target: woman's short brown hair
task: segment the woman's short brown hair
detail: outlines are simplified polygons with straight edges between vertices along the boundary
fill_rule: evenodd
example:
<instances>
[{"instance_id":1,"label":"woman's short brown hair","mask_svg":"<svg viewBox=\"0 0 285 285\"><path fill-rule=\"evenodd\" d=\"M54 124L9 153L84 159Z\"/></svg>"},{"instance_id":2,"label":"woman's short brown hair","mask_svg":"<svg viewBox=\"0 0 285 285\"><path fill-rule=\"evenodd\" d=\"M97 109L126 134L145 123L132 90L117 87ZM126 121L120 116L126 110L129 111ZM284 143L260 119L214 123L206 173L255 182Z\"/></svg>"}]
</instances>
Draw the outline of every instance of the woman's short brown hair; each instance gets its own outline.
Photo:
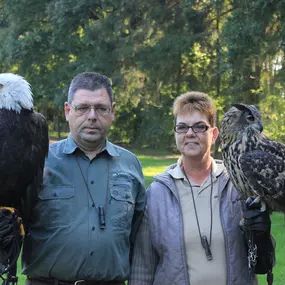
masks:
<instances>
[{"instance_id":1,"label":"woman's short brown hair","mask_svg":"<svg viewBox=\"0 0 285 285\"><path fill-rule=\"evenodd\" d=\"M211 127L215 127L216 125L216 109L214 101L205 93L194 91L190 91L192 92L188 92L181 95L176 98L173 104L173 114L176 121L176 117L180 114L191 113L195 111L201 112L202 114L206 115L210 123Z\"/></svg>"}]
</instances>

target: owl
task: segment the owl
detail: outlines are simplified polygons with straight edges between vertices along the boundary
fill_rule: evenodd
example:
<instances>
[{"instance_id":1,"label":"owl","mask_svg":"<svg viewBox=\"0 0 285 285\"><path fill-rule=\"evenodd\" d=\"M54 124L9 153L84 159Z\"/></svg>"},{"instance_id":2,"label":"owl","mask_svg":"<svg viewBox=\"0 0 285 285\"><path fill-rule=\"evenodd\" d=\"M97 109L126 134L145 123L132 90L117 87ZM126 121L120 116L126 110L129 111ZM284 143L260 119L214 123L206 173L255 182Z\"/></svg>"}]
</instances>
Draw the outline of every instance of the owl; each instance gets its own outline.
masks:
<instances>
[{"instance_id":1,"label":"owl","mask_svg":"<svg viewBox=\"0 0 285 285\"><path fill-rule=\"evenodd\" d=\"M269 211L277 211L285 213L285 145L269 138L262 133L263 127L261 115L258 109L254 105L239 104L235 104L226 113L221 121L220 132L221 149L225 166L229 174L231 180L237 190L239 191L241 199L246 200L250 195L265 202Z\"/></svg>"}]
</instances>

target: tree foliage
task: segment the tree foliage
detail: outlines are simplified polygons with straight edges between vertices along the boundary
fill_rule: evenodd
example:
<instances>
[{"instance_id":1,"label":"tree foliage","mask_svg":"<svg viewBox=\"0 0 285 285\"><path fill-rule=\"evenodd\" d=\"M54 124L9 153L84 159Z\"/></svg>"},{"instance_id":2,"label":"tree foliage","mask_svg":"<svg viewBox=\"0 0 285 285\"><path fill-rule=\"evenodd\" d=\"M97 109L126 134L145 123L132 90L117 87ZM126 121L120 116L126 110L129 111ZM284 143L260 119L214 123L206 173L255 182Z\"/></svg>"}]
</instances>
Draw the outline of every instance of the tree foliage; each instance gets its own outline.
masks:
<instances>
[{"instance_id":1,"label":"tree foliage","mask_svg":"<svg viewBox=\"0 0 285 285\"><path fill-rule=\"evenodd\" d=\"M220 118L225 110L233 103L240 102L257 105L265 114L266 129L270 135L284 141L284 131L280 125L284 125L284 83L285 1L269 0L242 1L228 0L144 0L140 1L132 0L84 0L80 1L62 0L0 0L0 67L3 72L11 71L24 75L32 85L37 108L47 117L53 127L64 129L65 125L62 109L63 103L66 99L68 84L77 73L85 71L96 71L107 75L112 80L117 106L115 125L111 128L111 139L117 142L156 148L173 146L173 139L171 107L173 100L177 95L192 90L204 91L211 95L217 103Z\"/></svg>"}]
</instances>

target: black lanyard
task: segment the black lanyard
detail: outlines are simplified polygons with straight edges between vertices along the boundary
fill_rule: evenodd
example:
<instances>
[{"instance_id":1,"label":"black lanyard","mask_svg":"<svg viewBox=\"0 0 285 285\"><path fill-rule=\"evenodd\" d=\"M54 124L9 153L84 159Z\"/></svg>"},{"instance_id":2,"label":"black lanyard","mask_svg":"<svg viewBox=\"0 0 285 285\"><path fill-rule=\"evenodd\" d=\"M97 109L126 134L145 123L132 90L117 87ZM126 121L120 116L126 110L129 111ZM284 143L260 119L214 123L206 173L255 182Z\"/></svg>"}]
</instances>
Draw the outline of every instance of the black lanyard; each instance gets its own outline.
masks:
<instances>
[{"instance_id":1,"label":"black lanyard","mask_svg":"<svg viewBox=\"0 0 285 285\"><path fill-rule=\"evenodd\" d=\"M193 189L191 184L184 170L184 168L182 168L182 171L188 182L190 186L193 202L194 209L196 220L200 238L201 244L205 251L206 256L208 261L212 260L212 255L210 247L211 246L212 234L213 217L212 202L213 182L212 173L212 169L210 175L211 179L211 183L210 200L210 209L211 217L209 237L210 241L209 243L206 235L204 235L202 236L197 212L196 205L194 197Z\"/></svg>"},{"instance_id":2,"label":"black lanyard","mask_svg":"<svg viewBox=\"0 0 285 285\"><path fill-rule=\"evenodd\" d=\"M100 229L103 229L102 230L106 228L106 224L105 215L107 213L107 209L109 192L110 165L109 158L107 160L107 184L105 206L100 205L96 205L90 190L88 186L88 184L83 174L83 172L80 166L77 155L76 154L76 159L79 169L87 190L92 201L92 207L94 207L96 211L99 218L99 221Z\"/></svg>"}]
</instances>

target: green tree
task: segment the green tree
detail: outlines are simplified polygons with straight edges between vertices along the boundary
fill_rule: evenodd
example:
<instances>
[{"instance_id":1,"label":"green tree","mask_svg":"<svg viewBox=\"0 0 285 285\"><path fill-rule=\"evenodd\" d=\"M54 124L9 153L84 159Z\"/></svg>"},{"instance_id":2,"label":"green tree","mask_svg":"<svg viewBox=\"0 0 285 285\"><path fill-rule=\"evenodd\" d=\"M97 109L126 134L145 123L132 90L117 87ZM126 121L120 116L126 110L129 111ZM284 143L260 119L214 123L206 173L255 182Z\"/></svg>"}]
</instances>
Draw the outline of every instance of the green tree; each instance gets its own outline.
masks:
<instances>
[{"instance_id":1,"label":"green tree","mask_svg":"<svg viewBox=\"0 0 285 285\"><path fill-rule=\"evenodd\" d=\"M203 1L187 0L116 0L85 0L76 2L69 0L0 0L0 67L2 71L10 71L23 74L32 85L37 108L47 116L53 128L64 129L66 125L61 110L66 99L68 85L75 74L85 71L97 71L106 75L112 79L117 107L115 126L111 130L112 140L122 143L156 148L173 146L173 139L171 105L176 96L187 91L194 90L204 91L211 95L217 103L219 119L232 103L241 102L258 105L266 113L265 117L273 119L277 112L282 112L278 107L284 103L284 43L285 36L284 23L285 1L269 0L244 1L222 0L207 0ZM272 135L283 139L278 125ZM269 108L269 98L273 98L277 108Z\"/></svg>"}]
</instances>

